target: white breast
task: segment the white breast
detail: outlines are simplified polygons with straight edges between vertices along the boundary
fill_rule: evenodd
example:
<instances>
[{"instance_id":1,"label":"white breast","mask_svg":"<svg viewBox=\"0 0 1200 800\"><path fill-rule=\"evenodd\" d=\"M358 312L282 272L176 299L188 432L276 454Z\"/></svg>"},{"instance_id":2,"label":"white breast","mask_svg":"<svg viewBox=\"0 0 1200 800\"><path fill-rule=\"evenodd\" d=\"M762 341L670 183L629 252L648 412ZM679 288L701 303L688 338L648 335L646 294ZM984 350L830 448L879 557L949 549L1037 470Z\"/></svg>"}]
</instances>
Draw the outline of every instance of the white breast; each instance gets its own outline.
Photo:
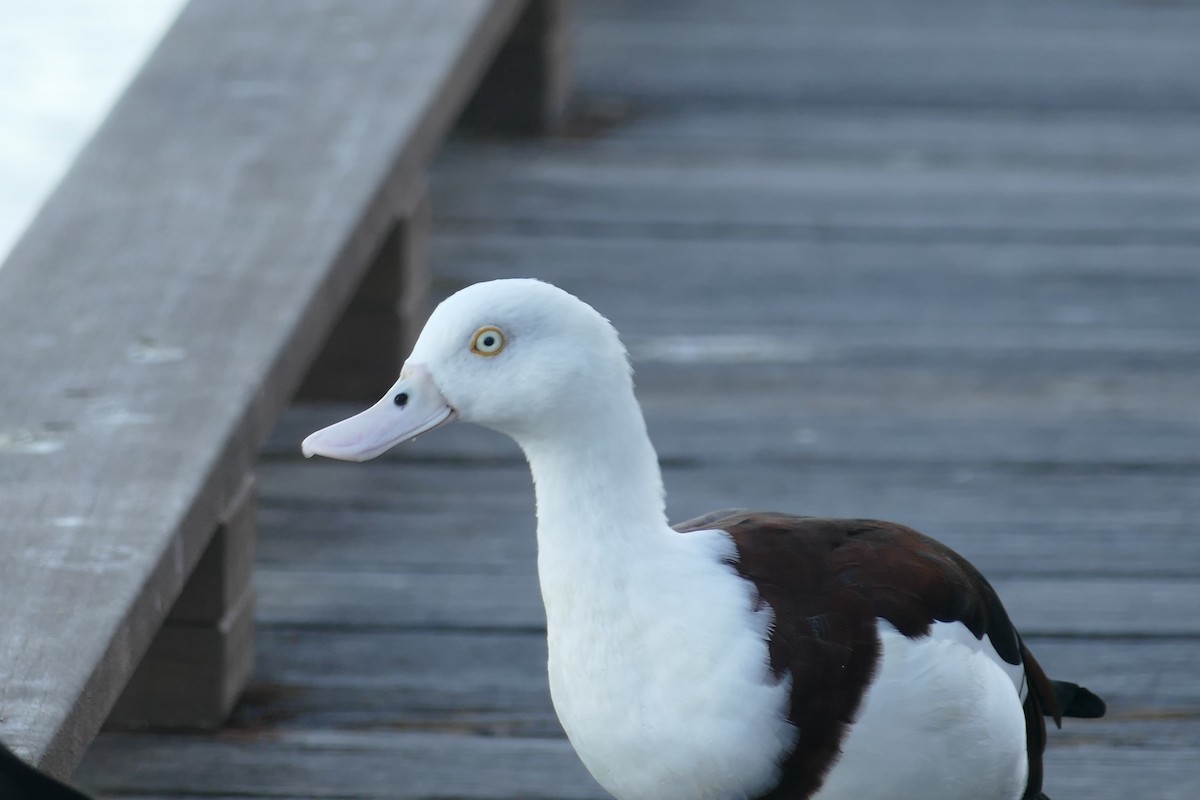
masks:
<instances>
[{"instance_id":1,"label":"white breast","mask_svg":"<svg viewBox=\"0 0 1200 800\"><path fill-rule=\"evenodd\" d=\"M539 559L548 618L550 686L556 710L571 742L593 776L619 800L681 800L750 798L778 780L779 763L794 741L794 730L786 718L789 683L775 681L769 669L766 639L771 619L769 610L754 611L754 589L721 560L733 554L733 544L723 532L668 533L673 543L668 552L630 562L627 580L555 582L568 571Z\"/></svg>"}]
</instances>

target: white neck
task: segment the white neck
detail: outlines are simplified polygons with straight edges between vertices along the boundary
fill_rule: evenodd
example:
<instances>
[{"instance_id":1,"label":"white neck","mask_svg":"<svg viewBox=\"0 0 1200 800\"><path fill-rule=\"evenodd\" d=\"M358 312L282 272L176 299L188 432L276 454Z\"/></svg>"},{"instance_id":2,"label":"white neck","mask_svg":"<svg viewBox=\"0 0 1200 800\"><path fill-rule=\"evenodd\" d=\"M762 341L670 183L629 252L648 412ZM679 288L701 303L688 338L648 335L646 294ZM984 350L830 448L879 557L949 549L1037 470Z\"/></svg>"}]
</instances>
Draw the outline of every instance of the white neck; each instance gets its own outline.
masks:
<instances>
[{"instance_id":1,"label":"white neck","mask_svg":"<svg viewBox=\"0 0 1200 800\"><path fill-rule=\"evenodd\" d=\"M606 396L602 408L588 408L586 425L547 420L547 434L517 437L534 472L538 517L538 570L547 617L550 690L563 727L591 773L620 800L690 800L702 796L750 796L775 778L780 755L789 745L793 734L783 715L788 687L769 676L766 640L771 614L757 611L752 588L727 565L735 550L726 534L716 531L677 534L666 523L661 473L639 408L630 390L625 397Z\"/></svg>"},{"instance_id":2,"label":"white neck","mask_svg":"<svg viewBox=\"0 0 1200 800\"><path fill-rule=\"evenodd\" d=\"M627 568L633 560L649 558L671 532L666 521L662 479L655 452L647 434L641 411L631 394L587 413L587 425L566 425L546 438L524 437L521 442L532 471L537 501L539 574L544 601L553 626L556 603L564 594L576 595L581 591L580 581L597 581L592 590L627 582L631 577Z\"/></svg>"}]
</instances>

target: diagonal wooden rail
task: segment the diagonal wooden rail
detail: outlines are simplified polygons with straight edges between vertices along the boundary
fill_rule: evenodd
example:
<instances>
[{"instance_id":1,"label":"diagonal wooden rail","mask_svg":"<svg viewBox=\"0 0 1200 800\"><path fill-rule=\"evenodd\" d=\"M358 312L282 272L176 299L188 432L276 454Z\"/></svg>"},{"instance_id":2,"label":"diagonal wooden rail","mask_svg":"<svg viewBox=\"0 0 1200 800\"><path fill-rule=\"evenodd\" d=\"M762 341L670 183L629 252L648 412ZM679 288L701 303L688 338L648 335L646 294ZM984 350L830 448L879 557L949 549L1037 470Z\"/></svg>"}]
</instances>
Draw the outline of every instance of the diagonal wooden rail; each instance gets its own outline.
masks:
<instances>
[{"instance_id":1,"label":"diagonal wooden rail","mask_svg":"<svg viewBox=\"0 0 1200 800\"><path fill-rule=\"evenodd\" d=\"M551 121L561 104L562 6L541 0L399 0L395 2L206 0L189 4L0 270L0 665L0 739L53 774L68 774L114 706L149 647L148 663L117 709L125 723L207 724L219 719L245 682L252 650L253 466L277 415L298 388L348 304L353 311L334 338L384 334L374 362L356 365L385 383L422 304L425 166L494 63L514 79L491 78L472 104L472 118L529 130ZM331 384L316 371L305 385L314 394ZM488 108L524 108L505 117Z\"/></svg>"}]
</instances>

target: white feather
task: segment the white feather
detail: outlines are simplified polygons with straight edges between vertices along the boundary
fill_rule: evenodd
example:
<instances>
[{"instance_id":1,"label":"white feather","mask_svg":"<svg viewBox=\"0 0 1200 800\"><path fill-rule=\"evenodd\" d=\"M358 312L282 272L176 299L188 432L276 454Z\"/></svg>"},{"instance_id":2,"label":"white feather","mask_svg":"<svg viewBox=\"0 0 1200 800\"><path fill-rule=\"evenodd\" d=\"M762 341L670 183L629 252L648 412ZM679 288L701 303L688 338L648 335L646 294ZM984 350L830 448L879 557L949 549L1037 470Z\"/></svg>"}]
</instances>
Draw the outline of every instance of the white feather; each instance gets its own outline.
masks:
<instances>
[{"instance_id":1,"label":"white feather","mask_svg":"<svg viewBox=\"0 0 1200 800\"><path fill-rule=\"evenodd\" d=\"M786 718L791 682L775 680L768 664L769 609L756 609L754 588L728 564L735 551L727 534L715 530L679 534L666 525L661 474L633 390L626 354L610 324L584 303L557 288L533 281L508 280L470 286L438 306L416 345L408 367L427 369L441 394L462 417L511 435L522 446L533 471L538 505L539 576L547 614L550 682L555 708L579 756L598 781L620 800L745 800L772 789L797 733ZM1016 673L958 624L935 624L931 637L909 640L881 621L882 661L838 760L817 796L822 800L889 798L1014 800L1025 784L1024 725ZM483 325L503 329L508 346L496 357L482 358L468 351L472 333Z\"/></svg>"},{"instance_id":2,"label":"white feather","mask_svg":"<svg viewBox=\"0 0 1200 800\"><path fill-rule=\"evenodd\" d=\"M929 636L909 639L884 620L879 620L882 662L842 747L842 756L813 800L880 800L899 798L930 800L1016 800L1023 795L1027 778L1025 723L1018 688L988 640L978 641L962 623L935 622Z\"/></svg>"}]
</instances>

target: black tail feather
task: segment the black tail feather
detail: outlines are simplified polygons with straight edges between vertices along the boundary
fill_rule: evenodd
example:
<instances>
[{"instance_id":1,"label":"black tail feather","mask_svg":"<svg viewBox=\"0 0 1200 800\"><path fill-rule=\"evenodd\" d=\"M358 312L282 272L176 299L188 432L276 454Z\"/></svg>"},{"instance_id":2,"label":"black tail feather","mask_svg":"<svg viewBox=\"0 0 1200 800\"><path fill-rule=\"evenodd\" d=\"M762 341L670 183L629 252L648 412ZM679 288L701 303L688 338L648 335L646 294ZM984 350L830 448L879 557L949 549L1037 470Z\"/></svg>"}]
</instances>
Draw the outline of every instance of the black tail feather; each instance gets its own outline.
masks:
<instances>
[{"instance_id":1,"label":"black tail feather","mask_svg":"<svg viewBox=\"0 0 1200 800\"><path fill-rule=\"evenodd\" d=\"M1063 717L1080 718L1099 718L1106 715L1106 704L1102 699L1087 689L1073 683L1056 680L1052 682L1055 696Z\"/></svg>"}]
</instances>

